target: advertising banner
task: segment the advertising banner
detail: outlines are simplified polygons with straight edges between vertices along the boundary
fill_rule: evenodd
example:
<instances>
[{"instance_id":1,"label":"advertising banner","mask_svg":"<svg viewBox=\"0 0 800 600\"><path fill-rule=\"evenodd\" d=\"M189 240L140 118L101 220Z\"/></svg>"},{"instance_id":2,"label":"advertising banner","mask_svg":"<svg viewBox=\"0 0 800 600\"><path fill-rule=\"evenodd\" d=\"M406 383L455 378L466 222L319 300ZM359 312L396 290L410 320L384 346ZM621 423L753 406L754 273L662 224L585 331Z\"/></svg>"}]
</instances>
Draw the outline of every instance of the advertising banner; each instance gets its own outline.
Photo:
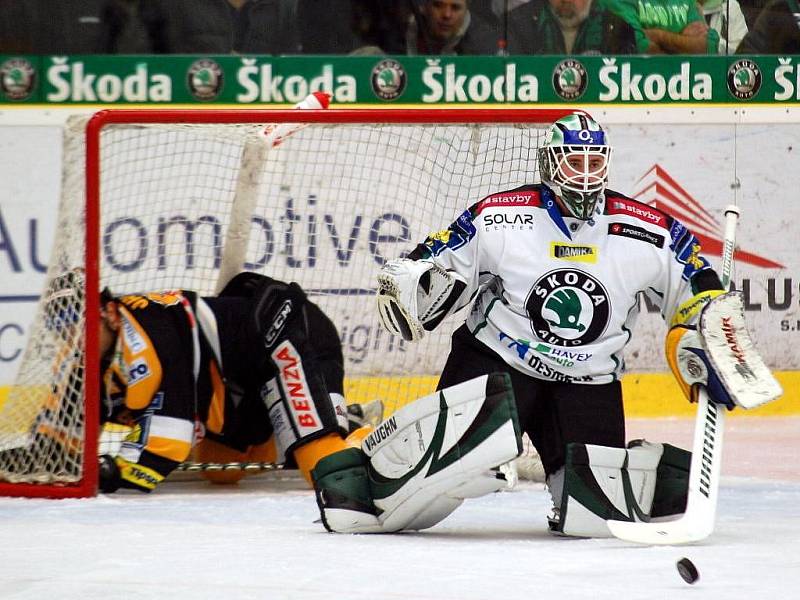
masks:
<instances>
[{"instance_id":1,"label":"advertising banner","mask_svg":"<svg viewBox=\"0 0 800 600\"><path fill-rule=\"evenodd\" d=\"M54 127L0 127L0 176L4 182L0 194L0 319L0 386L12 382L26 345L29 329L44 280L55 230L61 172L61 129Z\"/></svg>"},{"instance_id":2,"label":"advertising banner","mask_svg":"<svg viewBox=\"0 0 800 600\"><path fill-rule=\"evenodd\" d=\"M504 104L561 103L641 105L651 103L712 105L722 103L797 103L800 98L800 56L590 56L570 57L548 56L391 57L255 56L0 56L0 103L70 105L95 104L139 104L158 105L181 104L291 104L301 101L309 92L323 90L332 93L338 104Z\"/></svg>"}]
</instances>

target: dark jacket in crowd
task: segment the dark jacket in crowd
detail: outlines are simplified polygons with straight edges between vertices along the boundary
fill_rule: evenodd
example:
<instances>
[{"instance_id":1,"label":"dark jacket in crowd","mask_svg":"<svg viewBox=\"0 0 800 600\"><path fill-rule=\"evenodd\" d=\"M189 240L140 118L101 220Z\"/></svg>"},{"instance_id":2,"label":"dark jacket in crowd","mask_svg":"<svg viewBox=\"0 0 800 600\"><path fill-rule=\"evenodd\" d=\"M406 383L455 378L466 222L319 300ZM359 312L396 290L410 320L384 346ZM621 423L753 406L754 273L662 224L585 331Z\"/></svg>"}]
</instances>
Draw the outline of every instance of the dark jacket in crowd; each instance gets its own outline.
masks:
<instances>
[{"instance_id":1,"label":"dark jacket in crowd","mask_svg":"<svg viewBox=\"0 0 800 600\"><path fill-rule=\"evenodd\" d=\"M114 53L119 51L117 43L126 24L126 8L124 0L0 0L0 54L81 54Z\"/></svg>"},{"instance_id":2,"label":"dark jacket in crowd","mask_svg":"<svg viewBox=\"0 0 800 600\"><path fill-rule=\"evenodd\" d=\"M498 40L500 36L499 32L492 28L490 24L470 12L460 32L454 38L443 45L434 39L428 34L425 25L418 22L415 17L410 20L406 31L405 48L405 53L409 55L490 55L498 53ZM424 19L421 14L420 18Z\"/></svg>"},{"instance_id":3,"label":"dark jacket in crowd","mask_svg":"<svg viewBox=\"0 0 800 600\"><path fill-rule=\"evenodd\" d=\"M508 13L508 50L510 54L567 54L564 38L559 24L547 0L532 0ZM620 17L603 8L598 0L594 0L587 18L580 26L570 54L574 55L587 54L633 54L637 52L635 34L630 24Z\"/></svg>"},{"instance_id":4,"label":"dark jacket in crowd","mask_svg":"<svg viewBox=\"0 0 800 600\"><path fill-rule=\"evenodd\" d=\"M143 0L148 4L147 13L148 26L155 34L158 51L176 54L289 54L298 52L299 44L295 16L296 2L289 0L247 0L238 11L226 0Z\"/></svg>"},{"instance_id":5,"label":"dark jacket in crowd","mask_svg":"<svg viewBox=\"0 0 800 600\"><path fill-rule=\"evenodd\" d=\"M800 3L796 0L772 0L764 6L755 22L741 42L736 51L737 54L800 54Z\"/></svg>"},{"instance_id":6,"label":"dark jacket in crowd","mask_svg":"<svg viewBox=\"0 0 800 600\"><path fill-rule=\"evenodd\" d=\"M373 19L375 9L372 5L372 0L363 1L357 0L296 0L296 21L299 25L299 50L305 54L347 54L369 42L361 37L363 27L369 26L363 21Z\"/></svg>"}]
</instances>

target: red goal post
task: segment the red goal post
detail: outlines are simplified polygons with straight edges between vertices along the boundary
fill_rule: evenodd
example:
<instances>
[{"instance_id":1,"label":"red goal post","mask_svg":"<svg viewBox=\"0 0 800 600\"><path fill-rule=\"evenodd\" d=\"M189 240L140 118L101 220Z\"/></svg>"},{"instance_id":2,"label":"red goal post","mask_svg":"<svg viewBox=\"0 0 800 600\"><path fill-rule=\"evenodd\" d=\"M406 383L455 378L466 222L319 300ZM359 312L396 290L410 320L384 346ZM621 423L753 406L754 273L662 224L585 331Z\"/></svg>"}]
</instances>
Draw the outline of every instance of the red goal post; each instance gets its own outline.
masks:
<instances>
[{"instance_id":1,"label":"red goal post","mask_svg":"<svg viewBox=\"0 0 800 600\"><path fill-rule=\"evenodd\" d=\"M483 194L529 182L535 170L535 150L544 127L573 109L513 109L147 110L104 110L65 127L63 187L58 226L45 288L18 379L0 410L0 495L65 498L96 495L100 364L98 336L99 290L109 285L114 293L184 288L212 295L231 274L245 268L300 283L333 319L344 341L350 401L383 398L390 409L425 392L437 373L452 326L412 349L371 327L369 298L376 270L391 251L408 250L428 233L445 226ZM78 312L81 332L65 341L63 330L57 336L45 326L44 303L56 279L77 268L85 279L85 298L67 312ZM262 143L265 125L302 123L277 148ZM74 389L59 393L54 377L63 379L65 366Z\"/></svg>"}]
</instances>

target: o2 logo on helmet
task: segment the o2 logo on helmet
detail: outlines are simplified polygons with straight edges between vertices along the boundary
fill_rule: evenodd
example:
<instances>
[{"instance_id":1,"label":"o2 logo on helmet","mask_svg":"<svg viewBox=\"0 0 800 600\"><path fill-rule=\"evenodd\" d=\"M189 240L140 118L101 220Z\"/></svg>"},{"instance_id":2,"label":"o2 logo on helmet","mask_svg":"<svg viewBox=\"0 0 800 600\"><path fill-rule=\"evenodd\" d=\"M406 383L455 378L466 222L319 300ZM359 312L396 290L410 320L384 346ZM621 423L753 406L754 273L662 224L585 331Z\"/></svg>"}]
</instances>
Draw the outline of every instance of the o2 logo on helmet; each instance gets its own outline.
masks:
<instances>
[{"instance_id":1,"label":"o2 logo on helmet","mask_svg":"<svg viewBox=\"0 0 800 600\"><path fill-rule=\"evenodd\" d=\"M610 307L608 293L598 280L587 273L574 269L557 269L544 275L533 285L526 301L526 306L534 335L544 342L559 346L579 346L591 343L600 337L607 327L610 316Z\"/></svg>"},{"instance_id":2,"label":"o2 logo on helmet","mask_svg":"<svg viewBox=\"0 0 800 600\"><path fill-rule=\"evenodd\" d=\"M224 81L224 76L221 67L214 60L208 59L201 59L196 61L192 64L187 72L187 87L194 98L200 101L211 101L217 98L222 88Z\"/></svg>"},{"instance_id":3,"label":"o2 logo on helmet","mask_svg":"<svg viewBox=\"0 0 800 600\"><path fill-rule=\"evenodd\" d=\"M580 61L573 59L565 59L558 63L553 71L552 82L554 91L564 100L574 100L580 98L584 93L587 87L588 82L588 78L586 69Z\"/></svg>"},{"instance_id":4,"label":"o2 logo on helmet","mask_svg":"<svg viewBox=\"0 0 800 600\"><path fill-rule=\"evenodd\" d=\"M404 68L398 61L391 59L385 59L376 64L371 73L370 80L373 91L378 98L389 101L394 100L404 92L407 82L407 76Z\"/></svg>"},{"instance_id":5,"label":"o2 logo on helmet","mask_svg":"<svg viewBox=\"0 0 800 600\"><path fill-rule=\"evenodd\" d=\"M760 68L754 61L747 59L743 59L737 61L730 66L727 73L727 83L728 89L732 96L740 100L749 100L758 94L762 84L762 76Z\"/></svg>"}]
</instances>

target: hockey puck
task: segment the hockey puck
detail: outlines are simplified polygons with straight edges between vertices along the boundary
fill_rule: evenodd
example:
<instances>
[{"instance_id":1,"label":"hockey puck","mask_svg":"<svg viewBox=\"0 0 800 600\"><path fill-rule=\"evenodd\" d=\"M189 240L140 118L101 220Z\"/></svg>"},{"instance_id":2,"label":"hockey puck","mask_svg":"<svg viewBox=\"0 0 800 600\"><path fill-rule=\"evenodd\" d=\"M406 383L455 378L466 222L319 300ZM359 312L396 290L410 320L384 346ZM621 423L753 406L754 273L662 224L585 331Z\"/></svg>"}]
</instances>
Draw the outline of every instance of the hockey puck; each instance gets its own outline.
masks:
<instances>
[{"instance_id":1,"label":"hockey puck","mask_svg":"<svg viewBox=\"0 0 800 600\"><path fill-rule=\"evenodd\" d=\"M699 579L699 573L696 567L689 559L684 557L677 561L676 566L681 577L689 584L693 584Z\"/></svg>"}]
</instances>

